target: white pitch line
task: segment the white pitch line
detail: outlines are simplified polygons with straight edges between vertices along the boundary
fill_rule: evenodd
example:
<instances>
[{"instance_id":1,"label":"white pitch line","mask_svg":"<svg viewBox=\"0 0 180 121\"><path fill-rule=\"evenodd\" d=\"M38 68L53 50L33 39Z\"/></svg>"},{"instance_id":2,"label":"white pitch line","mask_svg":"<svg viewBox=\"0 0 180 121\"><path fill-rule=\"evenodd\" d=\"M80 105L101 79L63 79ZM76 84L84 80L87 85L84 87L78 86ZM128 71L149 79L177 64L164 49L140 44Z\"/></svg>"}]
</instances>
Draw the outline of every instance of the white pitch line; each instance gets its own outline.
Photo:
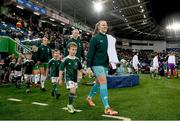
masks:
<instances>
[{"instance_id":1,"label":"white pitch line","mask_svg":"<svg viewBox=\"0 0 180 121\"><path fill-rule=\"evenodd\" d=\"M48 106L48 104L36 102L32 102L32 104L43 106Z\"/></svg>"},{"instance_id":2,"label":"white pitch line","mask_svg":"<svg viewBox=\"0 0 180 121\"><path fill-rule=\"evenodd\" d=\"M105 117L114 118L115 119L119 119L125 121L131 121L131 119L129 118L118 116L105 115L104 114L101 116Z\"/></svg>"},{"instance_id":3,"label":"white pitch line","mask_svg":"<svg viewBox=\"0 0 180 121\"><path fill-rule=\"evenodd\" d=\"M82 110L76 109L75 108L75 112L82 112ZM68 110L68 108L66 107L61 108L64 110Z\"/></svg>"},{"instance_id":4,"label":"white pitch line","mask_svg":"<svg viewBox=\"0 0 180 121\"><path fill-rule=\"evenodd\" d=\"M12 98L8 98L8 100L18 102L22 101L23 100Z\"/></svg>"}]
</instances>

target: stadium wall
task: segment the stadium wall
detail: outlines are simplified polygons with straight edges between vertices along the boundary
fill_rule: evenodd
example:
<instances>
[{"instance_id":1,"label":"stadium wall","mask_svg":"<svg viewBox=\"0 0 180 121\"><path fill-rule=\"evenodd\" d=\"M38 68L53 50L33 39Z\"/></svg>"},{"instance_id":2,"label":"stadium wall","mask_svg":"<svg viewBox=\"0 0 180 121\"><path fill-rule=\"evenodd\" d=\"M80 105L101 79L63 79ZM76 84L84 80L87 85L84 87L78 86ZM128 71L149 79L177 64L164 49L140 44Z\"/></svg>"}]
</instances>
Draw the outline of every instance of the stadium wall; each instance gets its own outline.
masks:
<instances>
[{"instance_id":1,"label":"stadium wall","mask_svg":"<svg viewBox=\"0 0 180 121\"><path fill-rule=\"evenodd\" d=\"M6 38L2 37L0 37L0 52L8 52L8 42Z\"/></svg>"},{"instance_id":2,"label":"stadium wall","mask_svg":"<svg viewBox=\"0 0 180 121\"><path fill-rule=\"evenodd\" d=\"M167 42L165 41L153 41L147 40L149 41L141 40L131 40L122 38L118 38L116 43L116 47L119 48L127 49L140 50L152 50L156 52L163 52L163 50L166 50Z\"/></svg>"},{"instance_id":3,"label":"stadium wall","mask_svg":"<svg viewBox=\"0 0 180 121\"><path fill-rule=\"evenodd\" d=\"M156 52L163 52L163 50L166 50L166 41L143 41L145 40L141 41L137 40L132 40L132 43L142 44L140 45L132 45L132 49L145 50L152 50Z\"/></svg>"},{"instance_id":4,"label":"stadium wall","mask_svg":"<svg viewBox=\"0 0 180 121\"><path fill-rule=\"evenodd\" d=\"M174 43L167 43L167 48L180 48L180 44Z\"/></svg>"},{"instance_id":5,"label":"stadium wall","mask_svg":"<svg viewBox=\"0 0 180 121\"><path fill-rule=\"evenodd\" d=\"M0 52L8 52L8 54L10 54L14 53L16 57L18 56L17 45L15 41L12 41L14 40L9 37L4 36L0 36Z\"/></svg>"}]
</instances>

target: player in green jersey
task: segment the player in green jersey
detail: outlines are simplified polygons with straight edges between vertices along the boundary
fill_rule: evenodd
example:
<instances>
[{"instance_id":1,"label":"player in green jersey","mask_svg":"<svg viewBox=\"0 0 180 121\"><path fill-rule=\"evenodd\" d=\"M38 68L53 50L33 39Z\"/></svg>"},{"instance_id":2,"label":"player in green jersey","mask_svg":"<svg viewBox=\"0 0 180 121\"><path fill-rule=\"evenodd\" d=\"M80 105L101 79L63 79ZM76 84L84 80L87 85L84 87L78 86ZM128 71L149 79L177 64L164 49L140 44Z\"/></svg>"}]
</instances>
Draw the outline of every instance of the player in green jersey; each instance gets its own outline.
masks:
<instances>
[{"instance_id":1,"label":"player in green jersey","mask_svg":"<svg viewBox=\"0 0 180 121\"><path fill-rule=\"evenodd\" d=\"M70 113L74 113L75 111L75 109L73 105L74 99L76 96L75 97L77 86L78 88L77 78L77 74L78 70L81 70L82 72L82 66L80 60L75 56L77 51L77 44L73 42L70 42L67 47L68 49L69 55L66 57L65 57L60 66L59 70L60 70L59 74L60 78L60 82L62 82L63 74L64 71L64 77L66 84L67 89L69 89L70 90L69 99L67 106L69 114ZM85 71L84 73L86 73Z\"/></svg>"},{"instance_id":2,"label":"player in green jersey","mask_svg":"<svg viewBox=\"0 0 180 121\"><path fill-rule=\"evenodd\" d=\"M58 92L58 88L59 74L59 67L61 63L60 58L60 51L56 49L53 51L53 57L49 62L48 64L49 66L50 75L52 83L52 90L51 95L56 97L56 99L58 99L60 95Z\"/></svg>"}]
</instances>

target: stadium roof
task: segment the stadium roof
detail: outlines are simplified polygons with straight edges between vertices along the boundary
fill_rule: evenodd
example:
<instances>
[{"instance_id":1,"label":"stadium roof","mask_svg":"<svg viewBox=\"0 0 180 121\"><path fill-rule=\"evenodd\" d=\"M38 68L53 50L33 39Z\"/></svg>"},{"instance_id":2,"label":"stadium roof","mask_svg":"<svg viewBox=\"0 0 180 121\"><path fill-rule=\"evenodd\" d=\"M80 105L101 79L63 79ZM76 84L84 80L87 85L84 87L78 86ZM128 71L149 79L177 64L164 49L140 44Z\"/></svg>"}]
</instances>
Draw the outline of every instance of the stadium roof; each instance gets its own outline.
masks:
<instances>
[{"instance_id":1,"label":"stadium roof","mask_svg":"<svg viewBox=\"0 0 180 121\"><path fill-rule=\"evenodd\" d=\"M69 15L73 17L75 20L80 21L88 25L93 28L94 28L95 23L99 20L104 19L108 21L110 27L113 34L118 37L125 38L133 39L146 40L164 40L166 32L165 27L161 26L158 24L156 22L152 12L151 0L100 0L104 2L103 3L104 10L100 13L96 13L93 9L93 0L38 0L42 3L46 6L47 6L58 11L60 11Z\"/></svg>"}]
</instances>

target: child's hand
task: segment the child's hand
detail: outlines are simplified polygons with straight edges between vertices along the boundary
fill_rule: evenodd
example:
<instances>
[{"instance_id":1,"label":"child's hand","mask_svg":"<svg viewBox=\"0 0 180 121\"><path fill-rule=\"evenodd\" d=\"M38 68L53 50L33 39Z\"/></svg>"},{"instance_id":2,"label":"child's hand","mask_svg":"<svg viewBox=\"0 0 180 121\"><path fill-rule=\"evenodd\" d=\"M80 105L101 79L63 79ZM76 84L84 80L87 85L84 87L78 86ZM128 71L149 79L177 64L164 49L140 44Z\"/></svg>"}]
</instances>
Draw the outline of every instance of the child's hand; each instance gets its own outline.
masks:
<instances>
[{"instance_id":1,"label":"child's hand","mask_svg":"<svg viewBox=\"0 0 180 121\"><path fill-rule=\"evenodd\" d=\"M39 65L40 63L40 61L36 61L38 62L35 64Z\"/></svg>"},{"instance_id":2,"label":"child's hand","mask_svg":"<svg viewBox=\"0 0 180 121\"><path fill-rule=\"evenodd\" d=\"M88 75L87 71L83 69L81 71L84 75Z\"/></svg>"},{"instance_id":3,"label":"child's hand","mask_svg":"<svg viewBox=\"0 0 180 121\"><path fill-rule=\"evenodd\" d=\"M87 72L89 76L89 77L93 77L94 75L90 67L89 69L88 67Z\"/></svg>"}]
</instances>

